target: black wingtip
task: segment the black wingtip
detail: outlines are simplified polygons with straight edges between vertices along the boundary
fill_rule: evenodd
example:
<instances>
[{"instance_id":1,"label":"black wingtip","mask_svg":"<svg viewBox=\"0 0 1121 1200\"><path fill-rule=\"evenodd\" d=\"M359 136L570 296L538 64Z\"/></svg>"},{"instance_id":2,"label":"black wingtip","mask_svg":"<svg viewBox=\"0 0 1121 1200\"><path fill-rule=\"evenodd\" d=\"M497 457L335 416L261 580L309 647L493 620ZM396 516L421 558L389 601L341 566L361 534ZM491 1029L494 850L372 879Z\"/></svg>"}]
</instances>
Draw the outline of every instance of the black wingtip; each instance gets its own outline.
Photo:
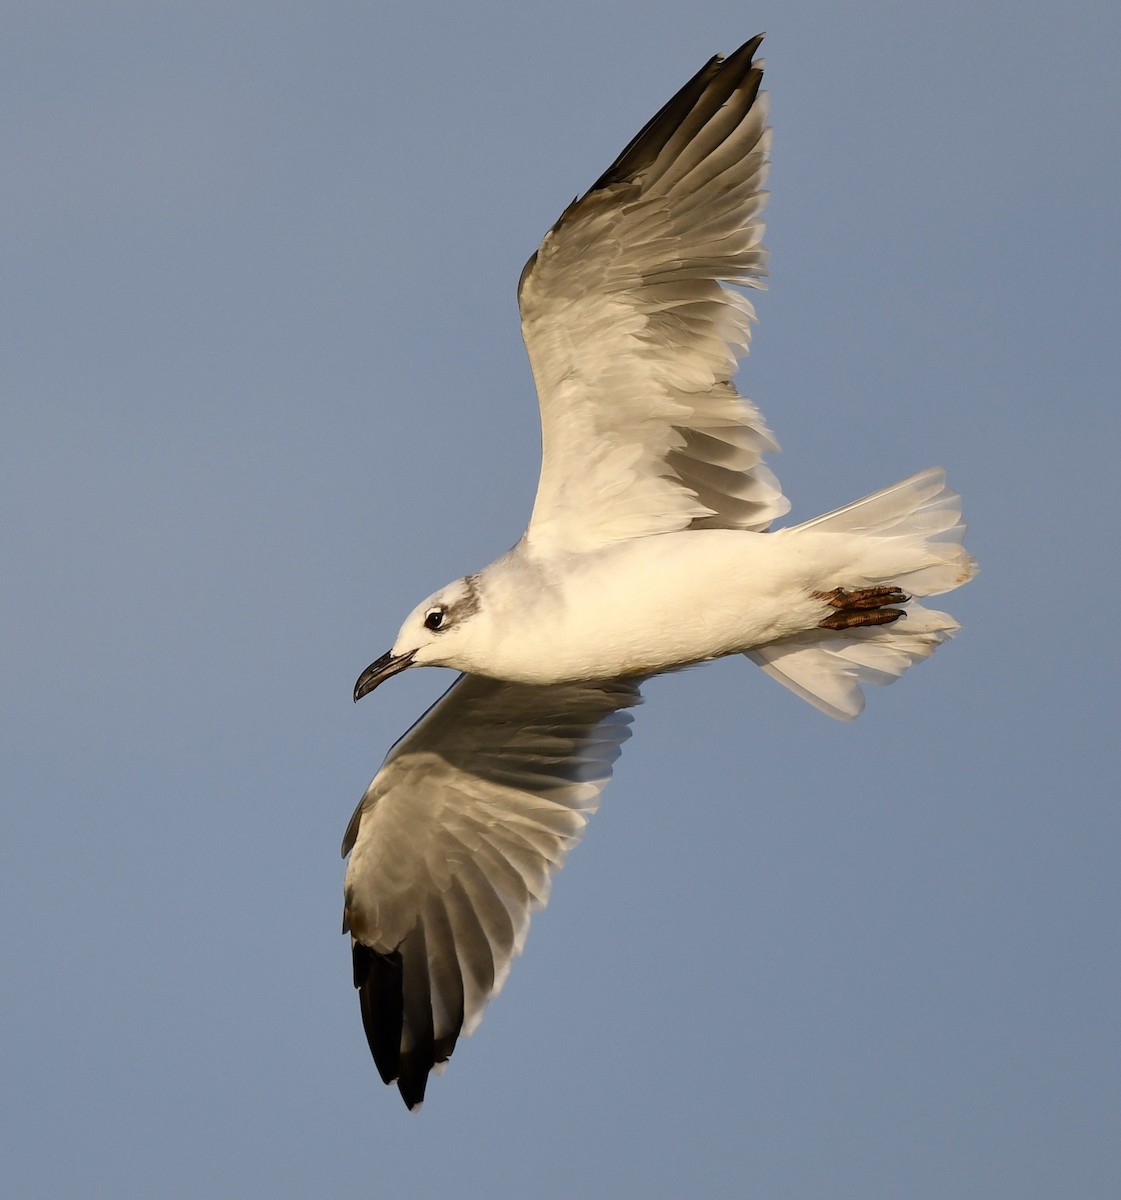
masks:
<instances>
[{"instance_id":1,"label":"black wingtip","mask_svg":"<svg viewBox=\"0 0 1121 1200\"><path fill-rule=\"evenodd\" d=\"M631 179L653 161L676 130L720 77L722 95L716 98L720 104L751 71L755 54L766 35L760 32L728 56L715 55L650 119L627 145L612 164L589 189L593 192ZM759 65L751 99L757 94L763 71Z\"/></svg>"},{"instance_id":2,"label":"black wingtip","mask_svg":"<svg viewBox=\"0 0 1121 1200\"><path fill-rule=\"evenodd\" d=\"M400 1074L400 1050L404 1008L402 959L400 953L382 954L355 940L352 948L354 984L358 990L363 1024L369 1047L380 1076L387 1085L393 1083Z\"/></svg>"},{"instance_id":3,"label":"black wingtip","mask_svg":"<svg viewBox=\"0 0 1121 1200\"><path fill-rule=\"evenodd\" d=\"M410 1050L401 1050L405 1019L405 1000L407 965L401 950L383 954L355 940L352 947L354 985L358 990L364 1030L375 1065L383 1082L388 1085L396 1084L402 1098L410 1111L418 1112L424 1099L429 1075L434 1066L448 1059L456 1043L456 1034L433 1038L430 1003L427 993L423 998L424 1015L414 1014L410 1022L411 1040L415 1043Z\"/></svg>"},{"instance_id":4,"label":"black wingtip","mask_svg":"<svg viewBox=\"0 0 1121 1200\"><path fill-rule=\"evenodd\" d=\"M418 1111L424 1099L430 1069L430 1065L410 1054L403 1054L401 1058L401 1072L397 1082L399 1092L408 1109L413 1112Z\"/></svg>"}]
</instances>

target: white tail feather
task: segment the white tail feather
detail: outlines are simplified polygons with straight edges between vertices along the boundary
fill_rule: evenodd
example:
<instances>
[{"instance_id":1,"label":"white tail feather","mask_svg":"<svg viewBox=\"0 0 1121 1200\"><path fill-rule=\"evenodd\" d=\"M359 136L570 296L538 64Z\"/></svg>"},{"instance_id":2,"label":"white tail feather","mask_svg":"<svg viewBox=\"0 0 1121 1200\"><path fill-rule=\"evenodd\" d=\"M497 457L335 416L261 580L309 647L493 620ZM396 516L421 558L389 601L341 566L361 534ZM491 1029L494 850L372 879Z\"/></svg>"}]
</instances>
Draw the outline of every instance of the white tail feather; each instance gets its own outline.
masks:
<instances>
[{"instance_id":1,"label":"white tail feather","mask_svg":"<svg viewBox=\"0 0 1121 1200\"><path fill-rule=\"evenodd\" d=\"M887 685L894 682L914 663L929 656L938 645L952 637L961 626L949 615L912 604L907 607L907 616L889 625L867 626L841 631L814 631L789 637L748 652L747 656L772 677L824 713L841 720L852 720L863 711L865 701L861 684Z\"/></svg>"},{"instance_id":2,"label":"white tail feather","mask_svg":"<svg viewBox=\"0 0 1121 1200\"><path fill-rule=\"evenodd\" d=\"M935 467L929 468L895 484L804 523L797 528L828 527L830 532L862 533L876 536L916 532L912 522L917 514L940 511L946 514L942 523L932 518L929 523L932 529L961 529L960 496L946 485L944 469ZM955 539L960 543L960 535Z\"/></svg>"},{"instance_id":3,"label":"white tail feather","mask_svg":"<svg viewBox=\"0 0 1121 1200\"><path fill-rule=\"evenodd\" d=\"M917 596L947 592L968 581L976 573L976 563L962 546L965 531L958 494L946 486L943 470L933 468L795 528L821 533L855 535L860 539L853 565L854 578L848 587L890 582ZM908 603L905 616L894 623L841 630L810 630L749 651L747 655L771 676L823 712L842 720L852 720L865 708L861 684L889 685L961 628L952 616Z\"/></svg>"},{"instance_id":4,"label":"white tail feather","mask_svg":"<svg viewBox=\"0 0 1121 1200\"><path fill-rule=\"evenodd\" d=\"M857 535L867 539L861 560L852 564L868 584L891 582L914 595L927 596L949 591L968 581L976 572L976 564L962 544L966 530L961 514L960 494L947 486L942 468L930 468L903 481L796 527L800 531ZM849 586L859 586L855 578Z\"/></svg>"}]
</instances>

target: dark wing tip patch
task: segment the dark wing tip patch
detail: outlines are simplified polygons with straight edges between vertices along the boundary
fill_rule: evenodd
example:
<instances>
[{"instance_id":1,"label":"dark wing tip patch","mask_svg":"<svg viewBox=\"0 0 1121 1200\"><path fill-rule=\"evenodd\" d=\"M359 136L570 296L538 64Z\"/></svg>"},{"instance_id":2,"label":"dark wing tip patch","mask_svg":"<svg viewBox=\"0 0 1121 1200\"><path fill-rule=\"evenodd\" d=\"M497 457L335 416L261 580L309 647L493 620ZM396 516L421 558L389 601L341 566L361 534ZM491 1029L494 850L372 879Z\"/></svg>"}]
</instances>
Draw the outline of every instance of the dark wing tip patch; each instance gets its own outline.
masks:
<instances>
[{"instance_id":1,"label":"dark wing tip patch","mask_svg":"<svg viewBox=\"0 0 1121 1200\"><path fill-rule=\"evenodd\" d=\"M393 1083L400 1074L401 1046L404 1012L403 965L401 953L382 954L355 940L352 946L354 985L358 990L363 1024L370 1050L381 1079L387 1084Z\"/></svg>"},{"instance_id":2,"label":"dark wing tip patch","mask_svg":"<svg viewBox=\"0 0 1121 1200\"><path fill-rule=\"evenodd\" d=\"M379 952L355 940L352 949L355 986L358 990L364 1030L377 1071L385 1085L395 1084L409 1110L417 1110L423 1101L430 1072L437 1065L447 1061L455 1047L459 1030L438 1038L434 1036L429 985L423 943L418 954L404 955L400 949L388 954ZM407 1023L410 1047L401 1048Z\"/></svg>"},{"instance_id":3,"label":"dark wing tip patch","mask_svg":"<svg viewBox=\"0 0 1121 1200\"><path fill-rule=\"evenodd\" d=\"M654 161L683 122L702 104L710 113L718 109L753 69L753 57L765 35L759 33L726 58L717 55L708 61L641 129L591 188L592 192L631 180ZM754 69L756 76L747 106L753 101L762 78L762 67Z\"/></svg>"},{"instance_id":4,"label":"dark wing tip patch","mask_svg":"<svg viewBox=\"0 0 1121 1200\"><path fill-rule=\"evenodd\" d=\"M762 61L755 63L754 56L765 36L761 33L752 38L725 59L721 54L713 57L648 121L586 193L573 199L553 225L549 233L556 232L597 193L613 187L631 183L656 161L667 145L686 125L702 128L739 89L743 93L738 102L745 114L752 107L758 94L763 74ZM517 294L520 302L526 282L531 277L538 259L538 250L524 265L518 284Z\"/></svg>"}]
</instances>

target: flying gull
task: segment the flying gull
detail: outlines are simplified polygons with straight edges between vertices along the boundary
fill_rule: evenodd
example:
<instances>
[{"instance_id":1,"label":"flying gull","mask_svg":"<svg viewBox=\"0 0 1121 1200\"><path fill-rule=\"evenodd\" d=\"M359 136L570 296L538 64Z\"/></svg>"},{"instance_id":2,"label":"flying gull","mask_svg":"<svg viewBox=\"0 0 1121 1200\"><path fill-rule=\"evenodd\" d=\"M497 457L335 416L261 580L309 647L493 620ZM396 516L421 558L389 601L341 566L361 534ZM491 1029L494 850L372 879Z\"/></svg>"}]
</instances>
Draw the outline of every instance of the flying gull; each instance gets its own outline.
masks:
<instances>
[{"instance_id":1,"label":"flying gull","mask_svg":"<svg viewBox=\"0 0 1121 1200\"><path fill-rule=\"evenodd\" d=\"M790 506L762 456L778 448L757 407L736 392L731 378L748 345L754 308L738 287L761 287L766 262L761 215L770 144L758 36L728 57L714 57L652 118L583 197L569 205L523 270L518 291L523 334L540 399L543 449L539 486L527 530L515 547L488 566L435 592L408 615L391 649L363 671L354 688L355 701L407 667L439 664L463 674L390 751L347 828L344 927L352 939L354 978L369 1046L382 1080L396 1084L409 1109L421 1105L430 1071L442 1071L460 1036L472 1033L523 946L531 913L546 903L552 875L581 834L610 776L646 677L718 657L741 653L823 712L846 721L863 709L862 683L888 684L959 629L955 619L912 602L966 583L976 568L964 548L959 499L935 468L799 526L770 530Z\"/></svg>"}]
</instances>

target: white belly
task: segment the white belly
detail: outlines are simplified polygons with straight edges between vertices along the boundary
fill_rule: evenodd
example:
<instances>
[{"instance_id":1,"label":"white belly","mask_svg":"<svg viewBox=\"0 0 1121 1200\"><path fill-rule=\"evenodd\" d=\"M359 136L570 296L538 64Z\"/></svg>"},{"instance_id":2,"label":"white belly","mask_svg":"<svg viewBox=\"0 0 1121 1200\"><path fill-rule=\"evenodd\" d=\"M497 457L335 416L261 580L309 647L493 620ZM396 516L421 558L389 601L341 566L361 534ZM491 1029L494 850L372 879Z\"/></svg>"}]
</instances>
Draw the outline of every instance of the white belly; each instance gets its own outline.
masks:
<instances>
[{"instance_id":1,"label":"white belly","mask_svg":"<svg viewBox=\"0 0 1121 1200\"><path fill-rule=\"evenodd\" d=\"M823 561L817 538L718 530L663 535L629 542L558 566L555 589L543 585L533 605L510 617L495 673L527 682L548 683L568 679L648 674L737 652L813 627L823 616L822 602L812 597L832 565ZM829 559L844 556L836 538L828 538Z\"/></svg>"}]
</instances>

